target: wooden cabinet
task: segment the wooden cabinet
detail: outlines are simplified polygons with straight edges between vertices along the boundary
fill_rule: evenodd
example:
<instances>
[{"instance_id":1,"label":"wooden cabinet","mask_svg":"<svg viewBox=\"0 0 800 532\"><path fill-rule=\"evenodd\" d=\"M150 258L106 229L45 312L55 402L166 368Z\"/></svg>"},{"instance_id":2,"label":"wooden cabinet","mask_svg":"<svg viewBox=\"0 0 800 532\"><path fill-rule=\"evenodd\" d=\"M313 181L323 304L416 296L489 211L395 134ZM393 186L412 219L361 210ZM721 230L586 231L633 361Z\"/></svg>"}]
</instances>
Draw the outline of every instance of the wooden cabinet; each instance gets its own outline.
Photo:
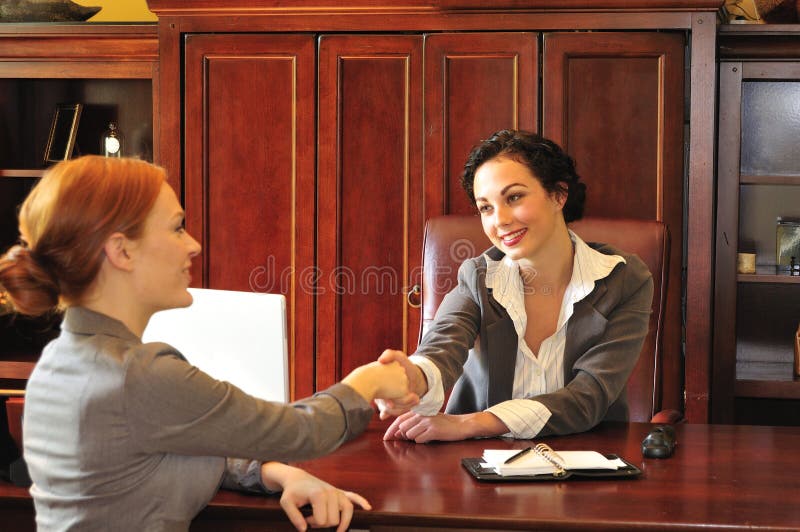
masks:
<instances>
[{"instance_id":1,"label":"wooden cabinet","mask_svg":"<svg viewBox=\"0 0 800 532\"><path fill-rule=\"evenodd\" d=\"M797 139L800 134L800 30L790 26L763 26L756 28L733 26L720 29L719 139L716 256L714 366L712 397L712 420L716 422L756 424L800 424L800 382L793 378L793 356L794 336L800 322L800 276L791 276L776 264L776 224L778 217L800 219L800 153L797 149ZM755 274L737 273L737 254L741 253L756 253Z\"/></svg>"},{"instance_id":2,"label":"wooden cabinet","mask_svg":"<svg viewBox=\"0 0 800 532\"><path fill-rule=\"evenodd\" d=\"M313 375L315 264L314 260L316 204L315 173L315 39L313 35L218 35L199 34L187 36L185 44L185 166L183 182L187 229L204 246L200 261L196 261L193 278L202 280L202 286L218 289L273 292L286 294L293 369L303 375ZM309 385L302 389L305 394L312 392Z\"/></svg>"},{"instance_id":3,"label":"wooden cabinet","mask_svg":"<svg viewBox=\"0 0 800 532\"><path fill-rule=\"evenodd\" d=\"M523 129L533 131L539 131L539 65L540 34L530 32L498 33L453 33L429 34L425 36L425 106L424 153L425 175L433 178L426 182L424 201L426 207L425 218L443 214L471 214L476 212L459 183L464 163L472 147L493 132L505 128Z\"/></svg>"},{"instance_id":4,"label":"wooden cabinet","mask_svg":"<svg viewBox=\"0 0 800 532\"><path fill-rule=\"evenodd\" d=\"M152 160L158 156L154 135L158 122L153 108L157 103L157 64L158 60L157 29L154 25L53 24L0 24L0 250L4 251L17 241L17 208L47 166L44 154L56 105L78 103L83 105L77 129L74 154L100 154L100 139L110 120L116 121L123 136L123 154ZM44 344L58 332L58 317L36 320L0 314L0 387L23 385Z\"/></svg>"},{"instance_id":5,"label":"wooden cabinet","mask_svg":"<svg viewBox=\"0 0 800 532\"><path fill-rule=\"evenodd\" d=\"M316 389L331 385L359 365L374 360L387 347L402 349L407 345L405 324L419 320L418 312L405 304L405 295L417 257L421 255L422 215L422 79L423 38L418 35L323 35L319 37L318 216L317 226L319 271L317 317Z\"/></svg>"},{"instance_id":6,"label":"wooden cabinet","mask_svg":"<svg viewBox=\"0 0 800 532\"><path fill-rule=\"evenodd\" d=\"M683 375L681 298L683 290L684 238L683 224L684 180L684 65L685 35L679 32L669 33L636 32L632 33L607 32L603 33L552 33L544 35L543 74L543 133L564 147L576 160L577 170L587 185L586 216L656 219L666 223L670 232L670 251L663 339L663 359L655 362L662 370L662 406L682 410Z\"/></svg>"},{"instance_id":7,"label":"wooden cabinet","mask_svg":"<svg viewBox=\"0 0 800 532\"><path fill-rule=\"evenodd\" d=\"M333 384L353 368L374 359L387 347L414 350L418 333L419 311L407 303L408 289L418 283L424 215L459 212L446 204L466 205L454 171L450 184L439 179L423 192L423 153L428 145L432 151L445 145L455 154L450 135L461 153L450 165L459 166L478 134L476 128L486 121L484 132L521 123L535 130L537 42L534 34L341 35L324 33L271 35L191 34L185 39L185 197L188 230L202 238L205 251L196 276L212 288L283 292L288 296L294 395L301 396ZM431 101L447 100L452 122L431 112L429 138L423 138L423 87L432 87L425 95ZM447 53L459 53L454 66L441 71ZM486 92L476 99L475 86L483 86ZM423 54L432 49L431 58L423 67ZM473 134L465 137L462 121Z\"/></svg>"},{"instance_id":8,"label":"wooden cabinet","mask_svg":"<svg viewBox=\"0 0 800 532\"><path fill-rule=\"evenodd\" d=\"M576 157L593 199L587 214L657 218L669 223L673 238L665 387L675 391L663 400L664 407L683 408L685 380L688 417L705 421L708 389L711 227L713 118L714 74L714 14L718 1L642 2L636 11L621 1L575 3L500 1L488 11L472 0L395 3L356 0L343 10L335 2L258 2L149 0L149 7L158 15L161 65L161 160L172 175L182 176L190 231L201 237L206 251L201 278L207 287L278 290L290 296L294 397L304 396L337 380L355 366L374 359L384 347L415 349L420 314L407 300L407 292L418 283L422 232L426 217L472 211L457 181L470 148L498 128L539 130L563 143ZM273 260L285 284L252 285L252 272L272 271L267 261ZM682 293L696 304L681 317Z\"/></svg>"}]
</instances>

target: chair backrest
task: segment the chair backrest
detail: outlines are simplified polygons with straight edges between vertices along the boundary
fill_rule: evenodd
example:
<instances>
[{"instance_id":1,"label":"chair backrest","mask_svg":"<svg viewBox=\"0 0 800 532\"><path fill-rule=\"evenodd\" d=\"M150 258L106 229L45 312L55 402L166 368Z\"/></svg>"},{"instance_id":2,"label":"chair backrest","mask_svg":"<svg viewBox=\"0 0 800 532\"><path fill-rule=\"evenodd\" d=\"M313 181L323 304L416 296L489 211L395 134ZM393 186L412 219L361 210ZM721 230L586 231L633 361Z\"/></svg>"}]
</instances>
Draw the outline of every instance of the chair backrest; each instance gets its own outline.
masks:
<instances>
[{"instance_id":1,"label":"chair backrest","mask_svg":"<svg viewBox=\"0 0 800 532\"><path fill-rule=\"evenodd\" d=\"M600 242L612 245L628 253L638 255L648 267L653 275L654 293L650 326L637 364L628 382L628 399L630 410L630 420L649 422L655 413L659 411L661 400L661 353L664 312L667 286L669 237L666 225L658 221L626 219L585 218L571 224L570 228L586 242ZM447 215L429 219L425 228L423 255L422 306L420 339L433 318L445 294L457 285L457 274L460 264L468 258L477 256L492 245L483 231L479 216Z\"/></svg>"}]
</instances>

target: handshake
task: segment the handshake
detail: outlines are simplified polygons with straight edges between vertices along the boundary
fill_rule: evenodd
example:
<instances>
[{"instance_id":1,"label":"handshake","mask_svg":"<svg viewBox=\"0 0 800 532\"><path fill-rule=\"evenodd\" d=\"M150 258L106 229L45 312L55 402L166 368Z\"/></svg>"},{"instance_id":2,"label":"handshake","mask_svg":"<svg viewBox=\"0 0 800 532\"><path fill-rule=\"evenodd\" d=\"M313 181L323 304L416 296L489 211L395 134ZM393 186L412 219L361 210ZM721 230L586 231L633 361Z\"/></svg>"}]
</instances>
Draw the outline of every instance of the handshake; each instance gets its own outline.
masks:
<instances>
[{"instance_id":1,"label":"handshake","mask_svg":"<svg viewBox=\"0 0 800 532\"><path fill-rule=\"evenodd\" d=\"M419 403L419 398L427 392L427 382L423 372L401 351L387 349L380 356L377 361L358 367L345 377L342 382L352 387L363 397L368 401L375 401L379 409L381 419L402 414Z\"/></svg>"}]
</instances>

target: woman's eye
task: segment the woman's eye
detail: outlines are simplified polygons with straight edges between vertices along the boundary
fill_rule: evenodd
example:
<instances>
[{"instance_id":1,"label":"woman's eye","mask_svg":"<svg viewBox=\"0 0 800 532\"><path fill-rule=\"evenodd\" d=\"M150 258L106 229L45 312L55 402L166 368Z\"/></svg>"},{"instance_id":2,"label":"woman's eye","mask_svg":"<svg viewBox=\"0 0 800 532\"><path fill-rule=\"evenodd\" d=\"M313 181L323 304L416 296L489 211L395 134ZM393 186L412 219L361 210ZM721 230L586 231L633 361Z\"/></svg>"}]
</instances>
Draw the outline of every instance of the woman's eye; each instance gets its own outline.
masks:
<instances>
[{"instance_id":1,"label":"woman's eye","mask_svg":"<svg viewBox=\"0 0 800 532\"><path fill-rule=\"evenodd\" d=\"M478 207L478 211L482 213L488 212L491 210L491 206L487 205L479 205Z\"/></svg>"},{"instance_id":2,"label":"woman's eye","mask_svg":"<svg viewBox=\"0 0 800 532\"><path fill-rule=\"evenodd\" d=\"M521 197L522 199L522 194L516 193L515 193L508 196L508 200L509 202L513 202L519 200Z\"/></svg>"}]
</instances>

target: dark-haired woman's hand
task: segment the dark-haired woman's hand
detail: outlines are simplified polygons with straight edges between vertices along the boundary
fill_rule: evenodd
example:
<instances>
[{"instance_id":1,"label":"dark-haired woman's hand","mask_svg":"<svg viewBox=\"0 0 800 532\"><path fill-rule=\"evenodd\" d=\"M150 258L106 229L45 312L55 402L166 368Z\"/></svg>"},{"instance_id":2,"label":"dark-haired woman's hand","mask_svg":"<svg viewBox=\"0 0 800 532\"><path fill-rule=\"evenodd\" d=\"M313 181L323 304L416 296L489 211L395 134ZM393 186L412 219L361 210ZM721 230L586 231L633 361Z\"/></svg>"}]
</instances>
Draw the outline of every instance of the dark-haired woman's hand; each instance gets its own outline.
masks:
<instances>
[{"instance_id":1,"label":"dark-haired woman's hand","mask_svg":"<svg viewBox=\"0 0 800 532\"><path fill-rule=\"evenodd\" d=\"M378 362L385 364L397 363L405 370L408 380L408 386L410 393L408 396L388 399L379 399L375 401L380 413L380 419L386 419L393 416L397 416L406 412L419 403L419 398L428 391L427 381L421 369L410 361L407 355L403 351L387 349L378 357Z\"/></svg>"},{"instance_id":2,"label":"dark-haired woman's hand","mask_svg":"<svg viewBox=\"0 0 800 532\"><path fill-rule=\"evenodd\" d=\"M384 440L410 440L419 443L426 443L432 441L455 441L484 436L494 436L505 434L508 430L504 423L492 413L484 412L456 415L440 413L433 416L425 416L412 412L408 412L399 416L390 426L384 434Z\"/></svg>"}]
</instances>

